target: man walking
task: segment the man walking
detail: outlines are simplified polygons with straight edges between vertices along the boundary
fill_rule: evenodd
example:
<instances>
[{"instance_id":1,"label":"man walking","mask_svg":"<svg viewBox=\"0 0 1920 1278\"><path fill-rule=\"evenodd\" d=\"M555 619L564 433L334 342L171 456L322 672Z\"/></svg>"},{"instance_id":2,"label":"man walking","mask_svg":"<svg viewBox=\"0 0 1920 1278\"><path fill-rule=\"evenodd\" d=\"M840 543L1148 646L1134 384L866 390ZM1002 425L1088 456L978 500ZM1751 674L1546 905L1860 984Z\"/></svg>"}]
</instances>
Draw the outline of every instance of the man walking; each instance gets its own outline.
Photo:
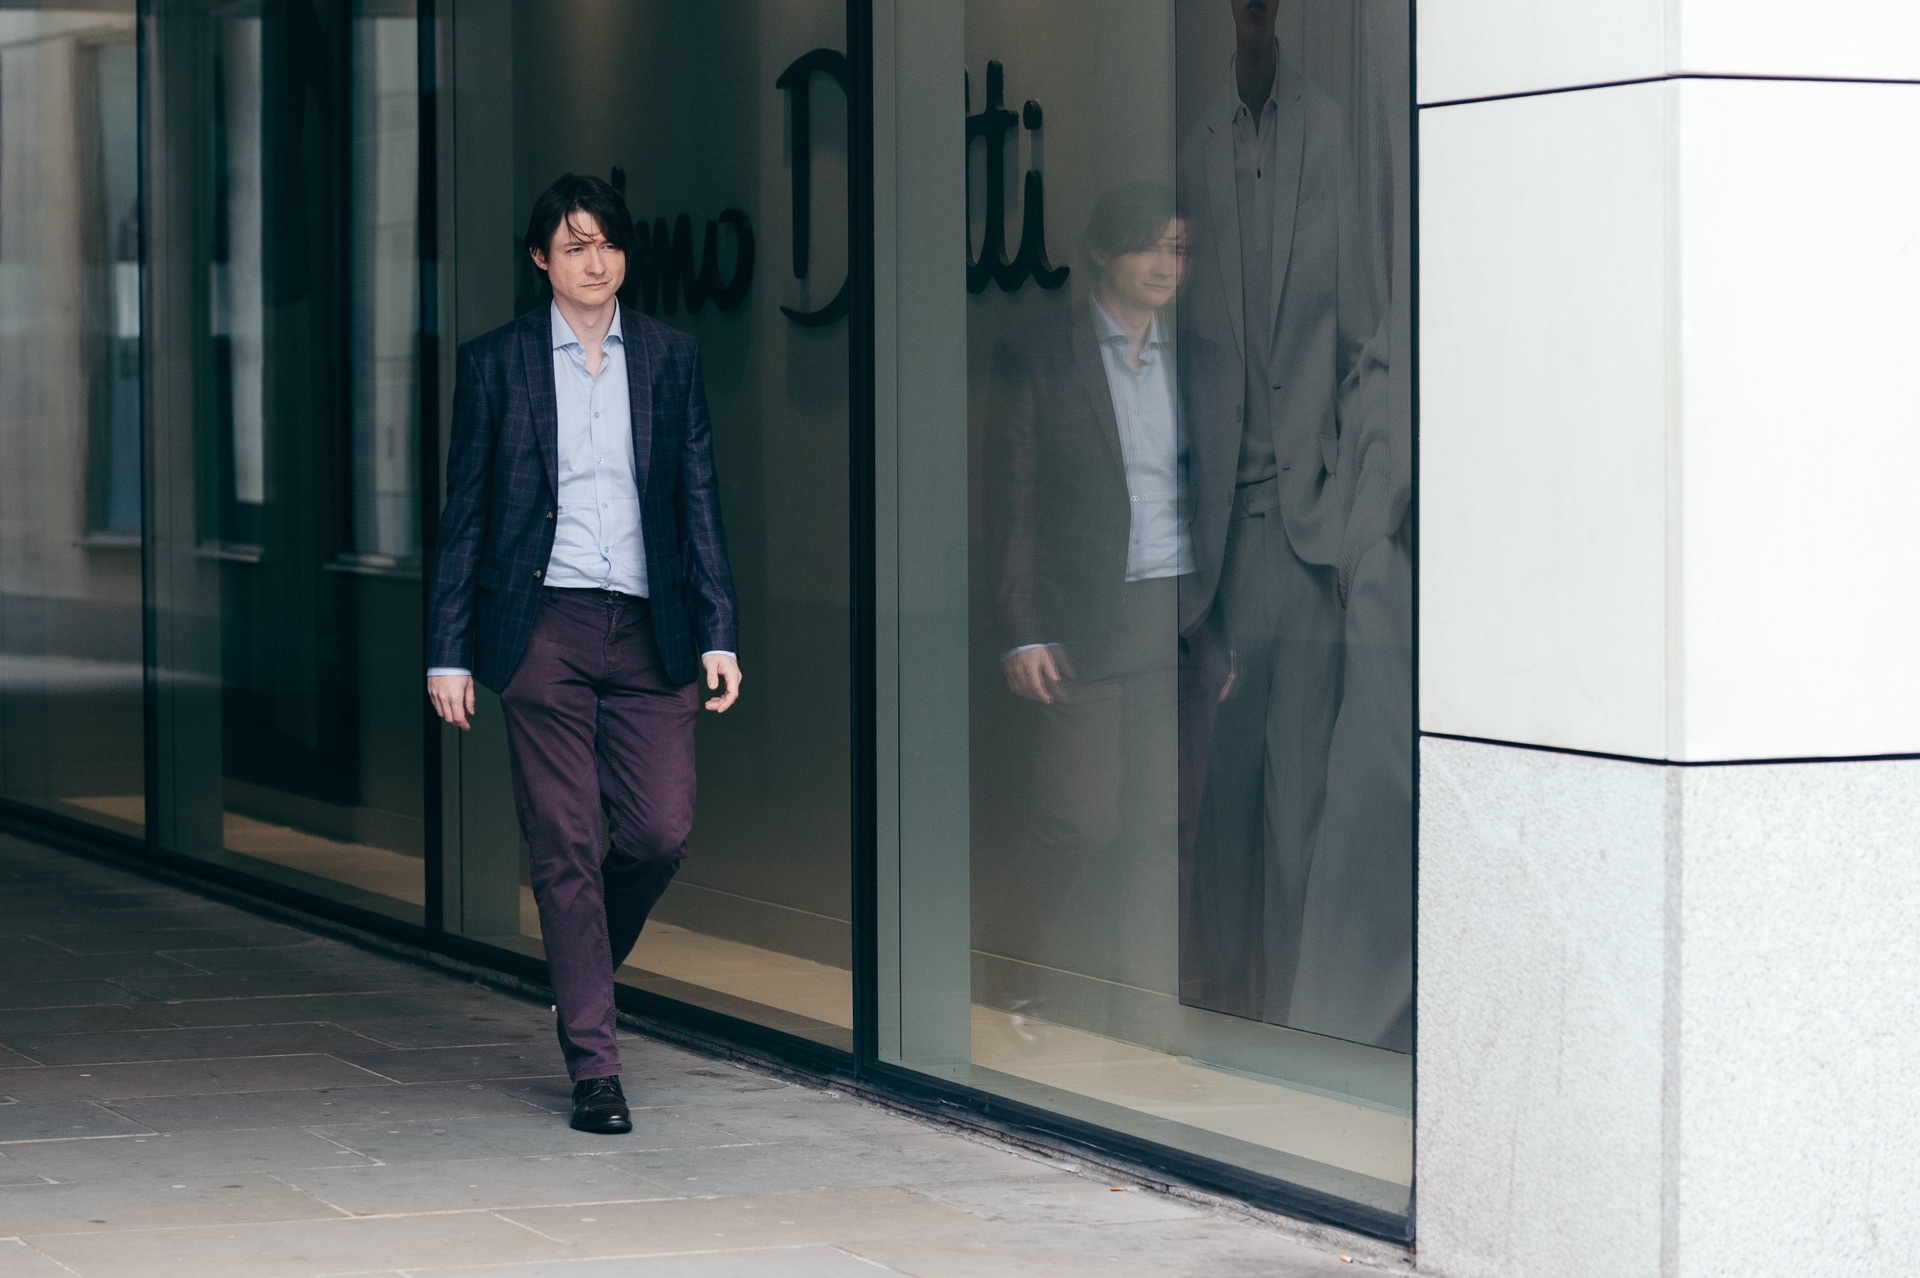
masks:
<instances>
[{"instance_id":1,"label":"man walking","mask_svg":"<svg viewBox=\"0 0 1920 1278\"><path fill-rule=\"evenodd\" d=\"M431 584L429 697L440 718L465 730L475 709L474 679L499 693L507 727L516 812L530 847L531 877L556 1000L559 1039L573 1088L573 1128L617 1134L631 1130L616 1039L613 977L683 859L695 804L694 731L703 674L709 711L724 712L740 695L736 602L722 528L704 384L694 340L621 305L617 297L635 231L622 197L598 178L568 174L557 180L534 204L524 243L551 287L552 302L462 346L457 359L447 490ZM602 810L611 844L603 859Z\"/></svg>"}]
</instances>

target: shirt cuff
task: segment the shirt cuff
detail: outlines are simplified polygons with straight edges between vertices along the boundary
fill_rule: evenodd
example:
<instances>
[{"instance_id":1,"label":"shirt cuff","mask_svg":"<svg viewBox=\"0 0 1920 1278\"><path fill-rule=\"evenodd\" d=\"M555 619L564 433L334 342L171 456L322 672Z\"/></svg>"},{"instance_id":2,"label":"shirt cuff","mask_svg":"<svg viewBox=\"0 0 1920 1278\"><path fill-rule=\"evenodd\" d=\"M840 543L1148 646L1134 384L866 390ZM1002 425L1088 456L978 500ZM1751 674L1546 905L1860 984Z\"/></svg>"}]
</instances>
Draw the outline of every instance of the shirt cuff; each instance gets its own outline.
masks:
<instances>
[{"instance_id":1,"label":"shirt cuff","mask_svg":"<svg viewBox=\"0 0 1920 1278\"><path fill-rule=\"evenodd\" d=\"M428 677L451 676L471 676L470 669L455 667L429 667L426 673Z\"/></svg>"},{"instance_id":2,"label":"shirt cuff","mask_svg":"<svg viewBox=\"0 0 1920 1278\"><path fill-rule=\"evenodd\" d=\"M1035 649L1050 648L1056 645L1048 643L1034 643L1015 646L1006 651L1002 657L1002 662L1020 653Z\"/></svg>"},{"instance_id":3,"label":"shirt cuff","mask_svg":"<svg viewBox=\"0 0 1920 1278\"><path fill-rule=\"evenodd\" d=\"M727 657L738 661L737 653L732 651L715 649L706 651L702 654L702 658L718 655Z\"/></svg>"}]
</instances>

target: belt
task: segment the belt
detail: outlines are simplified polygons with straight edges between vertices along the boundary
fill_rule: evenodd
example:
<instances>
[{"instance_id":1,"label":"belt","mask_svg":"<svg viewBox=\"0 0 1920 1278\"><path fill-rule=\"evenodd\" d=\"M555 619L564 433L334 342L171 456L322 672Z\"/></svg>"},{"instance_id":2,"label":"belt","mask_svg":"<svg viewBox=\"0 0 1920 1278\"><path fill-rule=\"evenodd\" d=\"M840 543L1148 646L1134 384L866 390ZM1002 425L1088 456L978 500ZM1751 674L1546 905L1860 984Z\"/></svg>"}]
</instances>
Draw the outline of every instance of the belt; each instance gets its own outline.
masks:
<instances>
[{"instance_id":1,"label":"belt","mask_svg":"<svg viewBox=\"0 0 1920 1278\"><path fill-rule=\"evenodd\" d=\"M542 593L557 595L601 598L611 602L637 603L644 604L650 602L646 596L638 596L603 588L589 587L561 587L545 586Z\"/></svg>"}]
</instances>

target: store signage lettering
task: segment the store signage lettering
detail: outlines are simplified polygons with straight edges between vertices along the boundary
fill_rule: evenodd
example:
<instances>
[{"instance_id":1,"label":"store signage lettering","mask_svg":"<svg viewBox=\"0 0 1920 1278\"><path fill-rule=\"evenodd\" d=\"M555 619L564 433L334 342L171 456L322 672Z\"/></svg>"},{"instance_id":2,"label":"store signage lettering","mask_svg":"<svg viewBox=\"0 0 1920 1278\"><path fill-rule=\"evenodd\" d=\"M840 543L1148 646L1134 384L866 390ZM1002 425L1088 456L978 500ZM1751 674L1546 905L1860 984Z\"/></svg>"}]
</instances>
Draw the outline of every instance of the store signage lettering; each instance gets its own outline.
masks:
<instances>
[{"instance_id":1,"label":"store signage lettering","mask_svg":"<svg viewBox=\"0 0 1920 1278\"><path fill-rule=\"evenodd\" d=\"M818 47L793 60L776 80L776 86L785 92L790 130L792 218L792 267L795 280L806 281L810 268L812 146L811 141L812 84L817 72L832 77L845 95L851 92L849 61L839 50ZM829 302L815 310L800 310L782 305L781 312L800 325L814 327L831 324L848 313L850 281L844 280Z\"/></svg>"},{"instance_id":2,"label":"store signage lettering","mask_svg":"<svg viewBox=\"0 0 1920 1278\"><path fill-rule=\"evenodd\" d=\"M974 253L971 225L966 248L966 283L970 293L982 293L990 282L1011 293L1030 279L1045 289L1058 289L1066 282L1071 268L1052 264L1046 243L1044 178L1036 162L1023 175L1023 212L1018 244L1009 257L1006 233L1006 180L1002 158L1008 136L1021 128L1037 139L1045 117L1039 103L1029 99L1018 114L1004 106L1004 67L999 61L988 61L983 109L973 114L970 76L965 83L967 111L963 158L968 174L968 207L972 206L971 159L977 141L985 150L984 230L979 254ZM812 86L817 74L829 76L846 95L851 93L849 62L839 50L817 47L791 62L775 82L786 95L792 162L792 258L794 279L807 280L810 267L812 152L811 125ZM780 307L792 321L807 326L827 325L846 315L850 284L844 280L829 302L811 311Z\"/></svg>"},{"instance_id":3,"label":"store signage lettering","mask_svg":"<svg viewBox=\"0 0 1920 1278\"><path fill-rule=\"evenodd\" d=\"M985 149L984 234L979 255L973 253L971 225L968 230L967 259L967 288L972 294L984 291L990 281L1005 291L1015 291L1030 277L1044 289L1059 289L1068 278L1070 267L1052 265L1045 242L1044 179L1037 167L1029 167L1024 175L1023 214L1018 247L1010 259L1007 255L1006 234L1005 143L1008 135L1021 125L1036 138L1044 120L1041 106L1029 99L1018 114L1004 106L1004 69L1000 62L988 61L983 110L973 115L970 75L966 85L965 160L968 176L968 208L972 207L972 153L977 139Z\"/></svg>"},{"instance_id":4,"label":"store signage lettering","mask_svg":"<svg viewBox=\"0 0 1920 1278\"><path fill-rule=\"evenodd\" d=\"M1029 99L1018 113L1004 106L1004 64L988 61L982 110L972 113L971 76L965 80L966 108L963 161L967 167L967 201L972 208L972 158L976 142L985 150L984 226L976 254L971 223L966 246L966 285L969 293L982 293L991 282L1007 292L1017 291L1028 279L1049 290L1063 287L1071 268L1053 264L1046 243L1044 178L1035 159L1025 171L1021 190L1023 211L1017 245L1009 256L1006 230L1007 200L1004 156L1008 137L1022 128L1037 141L1044 117L1040 103ZM750 219L742 209L728 208L706 222L696 258L692 216L681 212L670 225L665 218L635 218L636 241L629 268L628 294L646 314L674 314L683 300L689 313L698 313L710 301L723 313L738 309L745 300L755 269L755 241ZM829 47L806 51L787 66L774 83L785 94L790 131L793 277L801 282L809 279L813 164L811 128L813 83L818 76L830 78L845 95L851 92L850 66L845 54ZM819 308L804 310L782 305L780 311L802 327L826 326L848 314L850 282L844 278L831 298ZM736 246L731 277L721 275L721 229L731 229ZM615 166L611 184L624 195L627 174Z\"/></svg>"},{"instance_id":5,"label":"store signage lettering","mask_svg":"<svg viewBox=\"0 0 1920 1278\"><path fill-rule=\"evenodd\" d=\"M696 266L691 215L681 212L670 226L665 218L635 218L635 242L629 265L627 291L645 314L673 314L683 299L688 313L697 313L711 300L724 313L741 307L752 281L755 263L755 240L748 214L737 208L728 208L706 223ZM733 230L736 248L731 278L721 277L720 234L722 226ZM614 167L610 182L624 197L627 177L623 168Z\"/></svg>"}]
</instances>

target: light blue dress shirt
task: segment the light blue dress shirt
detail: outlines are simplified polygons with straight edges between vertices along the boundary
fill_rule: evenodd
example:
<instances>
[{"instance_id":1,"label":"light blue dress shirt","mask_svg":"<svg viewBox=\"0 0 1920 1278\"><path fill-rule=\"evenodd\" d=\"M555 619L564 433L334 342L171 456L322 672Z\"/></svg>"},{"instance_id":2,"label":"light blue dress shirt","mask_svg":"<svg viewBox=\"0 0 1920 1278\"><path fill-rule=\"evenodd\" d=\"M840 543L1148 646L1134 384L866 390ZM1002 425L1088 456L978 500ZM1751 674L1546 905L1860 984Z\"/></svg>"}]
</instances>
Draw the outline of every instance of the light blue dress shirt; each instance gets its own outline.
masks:
<instances>
[{"instance_id":1,"label":"light blue dress shirt","mask_svg":"<svg viewBox=\"0 0 1920 1278\"><path fill-rule=\"evenodd\" d=\"M1090 303L1119 434L1130 504L1130 527L1126 580L1136 581L1181 575L1195 571L1190 526L1188 451L1178 425L1171 343L1167 340L1160 316L1153 316L1137 370L1128 362L1129 338L1093 298Z\"/></svg>"},{"instance_id":2,"label":"light blue dress shirt","mask_svg":"<svg viewBox=\"0 0 1920 1278\"><path fill-rule=\"evenodd\" d=\"M547 587L604 589L644 598L648 592L622 326L617 308L605 338L599 370L589 374L584 347L554 303L550 309L557 410L557 506L555 539L544 581Z\"/></svg>"}]
</instances>

